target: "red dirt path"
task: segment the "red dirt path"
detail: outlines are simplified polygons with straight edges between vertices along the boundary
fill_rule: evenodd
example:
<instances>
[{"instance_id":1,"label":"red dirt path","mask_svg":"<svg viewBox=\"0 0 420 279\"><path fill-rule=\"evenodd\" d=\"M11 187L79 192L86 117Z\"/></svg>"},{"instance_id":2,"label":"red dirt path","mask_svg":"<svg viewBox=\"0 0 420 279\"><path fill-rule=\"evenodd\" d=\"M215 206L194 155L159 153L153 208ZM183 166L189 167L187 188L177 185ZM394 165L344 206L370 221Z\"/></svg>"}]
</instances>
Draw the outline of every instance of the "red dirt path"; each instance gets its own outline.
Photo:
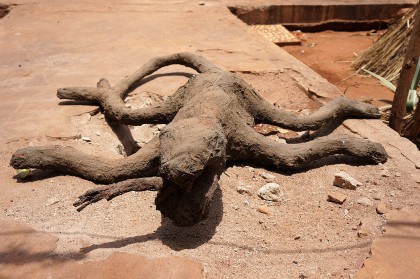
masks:
<instances>
[{"instance_id":1,"label":"red dirt path","mask_svg":"<svg viewBox=\"0 0 420 279\"><path fill-rule=\"evenodd\" d=\"M359 31L361 32L347 32L325 31L317 33L305 33L307 40L302 46L286 46L284 49L311 68L323 77L336 86L349 97L361 100L367 100L372 99L374 104L380 106L387 105L393 98L393 93L389 90L380 84L378 80L372 77L356 74L351 67L351 62L357 58L355 54L359 55L377 40L378 35L366 35L370 32Z\"/></svg>"}]
</instances>

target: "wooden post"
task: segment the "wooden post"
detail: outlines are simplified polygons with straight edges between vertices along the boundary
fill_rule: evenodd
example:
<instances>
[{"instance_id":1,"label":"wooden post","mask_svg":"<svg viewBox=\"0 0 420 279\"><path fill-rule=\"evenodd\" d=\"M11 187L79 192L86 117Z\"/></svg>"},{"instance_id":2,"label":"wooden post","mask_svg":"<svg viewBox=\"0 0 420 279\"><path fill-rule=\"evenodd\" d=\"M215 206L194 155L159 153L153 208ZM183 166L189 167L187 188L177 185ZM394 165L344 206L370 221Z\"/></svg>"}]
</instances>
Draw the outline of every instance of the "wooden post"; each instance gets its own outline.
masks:
<instances>
[{"instance_id":1,"label":"wooden post","mask_svg":"<svg viewBox=\"0 0 420 279\"><path fill-rule=\"evenodd\" d=\"M408 93L414 75L416 70L417 62L419 58L420 54L420 0L417 7L415 19L414 26L412 30L409 42L406 52L405 60L403 64L398 82L396 91L394 96L390 119L390 127L397 131L400 135L402 131L403 118L406 112L406 105Z\"/></svg>"},{"instance_id":2,"label":"wooden post","mask_svg":"<svg viewBox=\"0 0 420 279\"><path fill-rule=\"evenodd\" d=\"M408 137L408 138L416 140L415 143L419 144L420 142L420 104L418 104L412 120L410 122L408 126L406 128L405 126L404 136Z\"/></svg>"}]
</instances>

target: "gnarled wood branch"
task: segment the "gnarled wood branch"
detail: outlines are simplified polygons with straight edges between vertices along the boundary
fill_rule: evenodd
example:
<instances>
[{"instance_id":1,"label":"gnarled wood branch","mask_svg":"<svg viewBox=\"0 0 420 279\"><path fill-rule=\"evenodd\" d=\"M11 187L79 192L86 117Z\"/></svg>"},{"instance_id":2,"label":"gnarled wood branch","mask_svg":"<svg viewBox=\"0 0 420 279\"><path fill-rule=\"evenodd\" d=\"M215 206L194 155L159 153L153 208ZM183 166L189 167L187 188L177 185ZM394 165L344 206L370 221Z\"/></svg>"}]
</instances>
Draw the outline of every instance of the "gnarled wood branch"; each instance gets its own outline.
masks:
<instances>
[{"instance_id":1,"label":"gnarled wood branch","mask_svg":"<svg viewBox=\"0 0 420 279\"><path fill-rule=\"evenodd\" d=\"M147 178L143 178L129 179L116 183L96 188L89 190L84 194L78 198L78 199L73 205L77 207L77 211L81 211L89 205L97 202L104 199L109 201L116 197L132 191L139 192L149 190L158 190L162 188L163 182L160 177L149 177Z\"/></svg>"},{"instance_id":2,"label":"gnarled wood branch","mask_svg":"<svg viewBox=\"0 0 420 279\"><path fill-rule=\"evenodd\" d=\"M333 154L343 154L355 157L362 163L381 163L386 161L387 157L386 151L380 144L357 138L346 136L329 136L316 139L310 142L290 145L280 144L263 137L251 128L256 120L296 130L318 129L329 122L349 118L376 118L380 116L378 109L371 105L341 97L332 101L309 116L298 116L278 108L264 100L250 85L234 74L223 71L201 57L186 52L153 59L133 74L125 78L113 87L105 79L101 79L96 88L87 88L75 87L58 89L57 96L61 98L96 102L103 110L111 126L128 148L134 148L126 153L132 156L117 160L100 160L95 156L85 154L68 147L29 147L16 151L11 160L11 165L16 168L53 168L101 183L113 183L127 179L140 178L121 182L89 191L74 204L81 209L102 199L110 199L130 191L141 191L152 188L159 190L155 202L158 210L179 226L190 226L206 218L211 201L218 186L218 181L227 161L241 160L260 165L285 169L301 169L313 161ZM130 109L125 106L123 101L130 87L160 68L172 64L180 64L195 69L199 74L193 77L173 95L155 106L139 109ZM124 138L128 128L124 125L141 125L148 123L163 123L167 124L159 136L155 138L138 151L130 134ZM158 176L161 178L146 178L148 176Z\"/></svg>"}]
</instances>

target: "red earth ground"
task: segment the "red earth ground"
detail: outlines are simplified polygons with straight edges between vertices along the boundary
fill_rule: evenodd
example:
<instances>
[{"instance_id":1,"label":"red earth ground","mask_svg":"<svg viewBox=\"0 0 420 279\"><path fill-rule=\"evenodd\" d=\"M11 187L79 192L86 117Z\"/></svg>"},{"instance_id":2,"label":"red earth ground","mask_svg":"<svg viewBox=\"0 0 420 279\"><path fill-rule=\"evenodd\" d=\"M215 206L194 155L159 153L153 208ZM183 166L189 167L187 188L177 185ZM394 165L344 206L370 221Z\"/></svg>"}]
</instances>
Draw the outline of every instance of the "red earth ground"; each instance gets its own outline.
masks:
<instances>
[{"instance_id":1,"label":"red earth ground","mask_svg":"<svg viewBox=\"0 0 420 279\"><path fill-rule=\"evenodd\" d=\"M379 81L373 77L354 73L351 64L356 58L360 54L377 40L379 34L363 31L353 32L325 31L317 33L305 33L307 41L300 46L285 46L284 49L311 68L323 77L336 86L349 97L361 100L373 100L373 104L380 106L389 104L393 98L393 92L381 85Z\"/></svg>"}]
</instances>

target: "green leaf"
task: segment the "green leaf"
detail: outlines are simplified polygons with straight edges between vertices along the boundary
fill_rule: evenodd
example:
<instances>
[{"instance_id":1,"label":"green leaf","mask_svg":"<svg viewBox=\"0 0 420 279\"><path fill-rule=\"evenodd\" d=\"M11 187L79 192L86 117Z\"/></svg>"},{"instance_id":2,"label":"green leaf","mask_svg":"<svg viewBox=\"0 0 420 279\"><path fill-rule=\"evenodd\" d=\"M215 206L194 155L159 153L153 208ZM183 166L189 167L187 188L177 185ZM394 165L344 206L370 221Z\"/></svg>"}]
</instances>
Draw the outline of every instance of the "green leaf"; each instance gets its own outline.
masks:
<instances>
[{"instance_id":1,"label":"green leaf","mask_svg":"<svg viewBox=\"0 0 420 279\"><path fill-rule=\"evenodd\" d=\"M396 86L386 79L381 76L374 73L370 71L363 68L362 69L362 70L371 75L379 80L382 84L393 92L395 93L396 89Z\"/></svg>"}]
</instances>

